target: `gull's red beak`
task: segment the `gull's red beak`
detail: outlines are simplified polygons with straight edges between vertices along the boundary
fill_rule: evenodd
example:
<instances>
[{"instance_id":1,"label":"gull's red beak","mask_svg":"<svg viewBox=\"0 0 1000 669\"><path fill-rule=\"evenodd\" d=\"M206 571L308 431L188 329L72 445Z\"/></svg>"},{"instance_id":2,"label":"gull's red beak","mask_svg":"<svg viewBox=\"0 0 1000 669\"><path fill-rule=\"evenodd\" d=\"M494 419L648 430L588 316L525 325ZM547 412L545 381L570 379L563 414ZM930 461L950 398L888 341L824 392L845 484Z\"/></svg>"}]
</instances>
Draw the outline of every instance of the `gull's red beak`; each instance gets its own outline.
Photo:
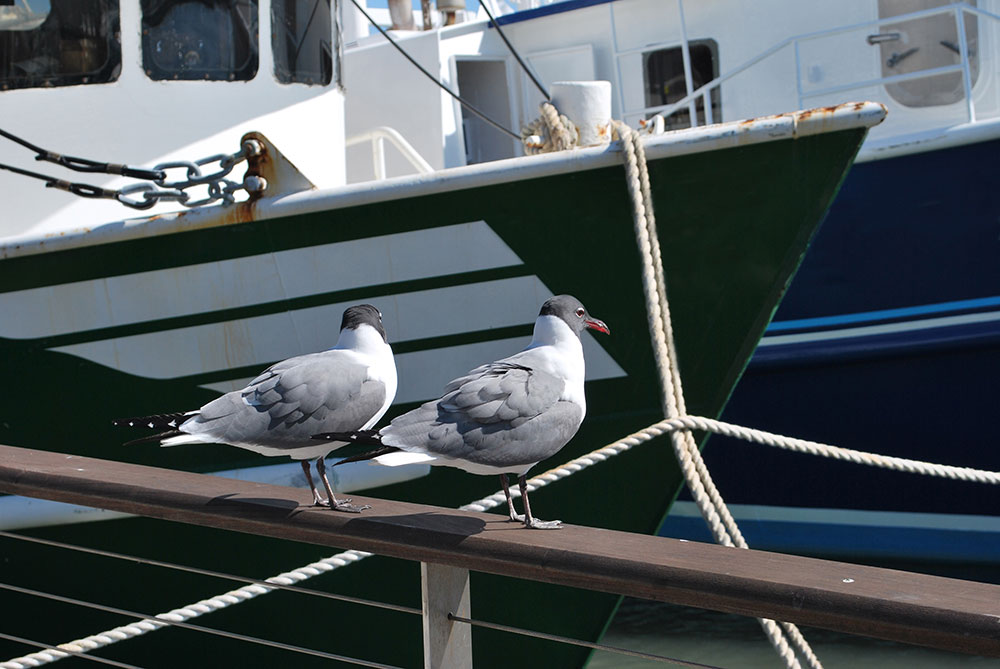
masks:
<instances>
[{"instance_id":1,"label":"gull's red beak","mask_svg":"<svg viewBox=\"0 0 1000 669\"><path fill-rule=\"evenodd\" d=\"M584 321L585 326L589 329L592 329L610 335L610 331L607 325L602 321L598 319L587 317Z\"/></svg>"}]
</instances>

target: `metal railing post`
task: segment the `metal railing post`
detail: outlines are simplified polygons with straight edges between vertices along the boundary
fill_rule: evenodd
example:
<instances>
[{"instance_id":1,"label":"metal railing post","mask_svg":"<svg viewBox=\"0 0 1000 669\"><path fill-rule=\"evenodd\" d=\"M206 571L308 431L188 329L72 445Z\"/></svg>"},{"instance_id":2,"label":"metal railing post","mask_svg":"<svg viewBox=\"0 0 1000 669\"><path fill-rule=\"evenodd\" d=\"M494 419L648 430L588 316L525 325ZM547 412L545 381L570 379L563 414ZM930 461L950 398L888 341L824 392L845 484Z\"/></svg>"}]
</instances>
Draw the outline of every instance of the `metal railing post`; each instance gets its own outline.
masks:
<instances>
[{"instance_id":1,"label":"metal railing post","mask_svg":"<svg viewBox=\"0 0 1000 669\"><path fill-rule=\"evenodd\" d=\"M466 569L421 562L421 582L423 621L424 669L467 669L472 667L471 625L450 621L449 613L466 618L471 618L469 573Z\"/></svg>"},{"instance_id":2,"label":"metal railing post","mask_svg":"<svg viewBox=\"0 0 1000 669\"><path fill-rule=\"evenodd\" d=\"M966 101L968 120L969 124L976 121L974 104L972 96L971 68L968 39L965 27L965 14L961 6L955 8L955 15L957 33L959 41L960 57L960 61L962 65L963 84Z\"/></svg>"},{"instance_id":3,"label":"metal railing post","mask_svg":"<svg viewBox=\"0 0 1000 669\"><path fill-rule=\"evenodd\" d=\"M376 180L382 180L386 178L384 143L383 138L380 134L372 138L372 155L374 172Z\"/></svg>"}]
</instances>

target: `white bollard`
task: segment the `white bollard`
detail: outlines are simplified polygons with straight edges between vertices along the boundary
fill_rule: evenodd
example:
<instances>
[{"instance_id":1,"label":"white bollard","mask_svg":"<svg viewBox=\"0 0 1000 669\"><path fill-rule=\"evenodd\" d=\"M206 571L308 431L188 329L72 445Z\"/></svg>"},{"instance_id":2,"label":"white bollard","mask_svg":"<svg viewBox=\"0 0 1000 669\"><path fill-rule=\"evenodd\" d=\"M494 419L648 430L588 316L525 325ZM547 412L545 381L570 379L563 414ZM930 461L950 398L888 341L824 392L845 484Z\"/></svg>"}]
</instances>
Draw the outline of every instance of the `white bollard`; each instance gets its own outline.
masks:
<instances>
[{"instance_id":1,"label":"white bollard","mask_svg":"<svg viewBox=\"0 0 1000 669\"><path fill-rule=\"evenodd\" d=\"M608 143L611 137L611 84L607 81L566 81L553 83L551 87L552 103L559 112L572 120L579 127L579 146L593 146Z\"/></svg>"}]
</instances>

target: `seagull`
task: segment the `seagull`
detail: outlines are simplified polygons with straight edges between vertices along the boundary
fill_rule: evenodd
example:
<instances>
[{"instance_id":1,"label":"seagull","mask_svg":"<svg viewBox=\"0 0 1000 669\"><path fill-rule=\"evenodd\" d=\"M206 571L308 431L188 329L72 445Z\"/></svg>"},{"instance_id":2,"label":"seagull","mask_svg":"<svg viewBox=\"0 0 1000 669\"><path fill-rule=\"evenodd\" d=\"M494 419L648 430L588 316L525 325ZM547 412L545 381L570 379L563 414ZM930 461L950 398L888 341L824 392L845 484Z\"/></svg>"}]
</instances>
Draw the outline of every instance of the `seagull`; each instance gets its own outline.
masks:
<instances>
[{"instance_id":1,"label":"seagull","mask_svg":"<svg viewBox=\"0 0 1000 669\"><path fill-rule=\"evenodd\" d=\"M372 460L386 466L423 463L456 467L475 474L499 474L508 505L510 519L533 529L558 529L562 521L541 521L532 516L526 488L526 474L535 464L555 454L575 435L587 411L584 390L585 365L580 333L589 328L610 335L608 326L590 315L579 300L569 295L558 295L545 301L535 322L532 339L527 348L511 356L474 369L446 385L443 396L398 417L379 431L370 430L317 434L315 438L382 446L374 450L342 461ZM517 514L509 491L507 473L517 474L525 513Z\"/></svg>"},{"instance_id":2,"label":"seagull","mask_svg":"<svg viewBox=\"0 0 1000 669\"><path fill-rule=\"evenodd\" d=\"M337 500L326 474L324 456L348 442L319 443L310 436L320 431L366 430L374 426L390 406L396 393L397 377L392 350L388 343L380 312L374 306L363 304L347 308L343 314L340 334L336 346L326 351L294 357L272 365L241 390L229 392L193 411L114 420L114 425L166 429L160 433L132 441L126 445L157 440L164 446L198 443L222 443L254 451L267 456L287 456L300 461L317 506L327 505L337 510L357 513L366 508L352 505L350 500ZM314 483L308 462L313 459L330 500L323 500Z\"/></svg>"}]
</instances>

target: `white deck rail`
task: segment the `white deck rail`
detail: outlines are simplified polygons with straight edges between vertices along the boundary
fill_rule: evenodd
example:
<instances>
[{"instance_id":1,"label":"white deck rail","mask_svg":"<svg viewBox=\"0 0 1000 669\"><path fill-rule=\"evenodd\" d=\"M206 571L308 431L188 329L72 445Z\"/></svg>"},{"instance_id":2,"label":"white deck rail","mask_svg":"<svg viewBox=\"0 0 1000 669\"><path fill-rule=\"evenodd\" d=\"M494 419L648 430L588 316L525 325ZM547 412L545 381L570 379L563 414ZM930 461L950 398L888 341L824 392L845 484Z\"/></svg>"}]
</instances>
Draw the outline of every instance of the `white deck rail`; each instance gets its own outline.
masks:
<instances>
[{"instance_id":1,"label":"white deck rail","mask_svg":"<svg viewBox=\"0 0 1000 669\"><path fill-rule=\"evenodd\" d=\"M386 178L385 154L385 143L387 139L420 174L434 172L433 168L405 138L397 131L391 127L381 126L348 138L345 143L347 147L353 146L367 142L371 142L372 159L375 179L382 180Z\"/></svg>"}]
</instances>

